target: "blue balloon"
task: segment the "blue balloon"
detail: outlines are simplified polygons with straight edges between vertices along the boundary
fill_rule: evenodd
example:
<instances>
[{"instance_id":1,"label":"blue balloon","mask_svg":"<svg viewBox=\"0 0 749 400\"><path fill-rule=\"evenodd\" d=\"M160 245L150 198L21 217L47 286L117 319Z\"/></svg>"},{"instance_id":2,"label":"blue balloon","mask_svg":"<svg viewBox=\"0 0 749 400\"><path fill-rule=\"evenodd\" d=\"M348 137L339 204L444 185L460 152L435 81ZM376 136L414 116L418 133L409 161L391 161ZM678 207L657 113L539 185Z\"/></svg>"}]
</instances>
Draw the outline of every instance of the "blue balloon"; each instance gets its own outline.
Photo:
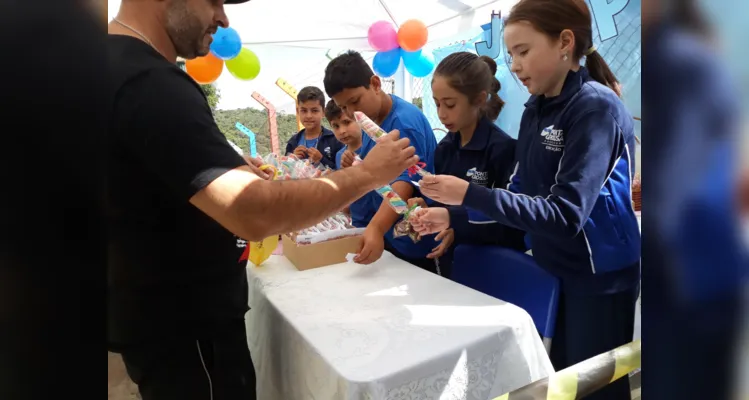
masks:
<instances>
[{"instance_id":1,"label":"blue balloon","mask_svg":"<svg viewBox=\"0 0 749 400\"><path fill-rule=\"evenodd\" d=\"M238 55L242 48L242 43L239 35L237 31L231 27L227 28L219 27L217 31L213 36L213 40L210 46L211 52L217 57L224 60L232 59Z\"/></svg>"},{"instance_id":2,"label":"blue balloon","mask_svg":"<svg viewBox=\"0 0 749 400\"><path fill-rule=\"evenodd\" d=\"M386 52L378 52L373 59L373 68L376 74L382 77L390 77L395 74L400 64L401 56L401 48L397 48Z\"/></svg>"},{"instance_id":3,"label":"blue balloon","mask_svg":"<svg viewBox=\"0 0 749 400\"><path fill-rule=\"evenodd\" d=\"M406 70L413 76L417 78L422 78L428 76L434 70L435 64L435 59L433 53L428 51L418 50L414 52L403 52L403 59Z\"/></svg>"}]
</instances>

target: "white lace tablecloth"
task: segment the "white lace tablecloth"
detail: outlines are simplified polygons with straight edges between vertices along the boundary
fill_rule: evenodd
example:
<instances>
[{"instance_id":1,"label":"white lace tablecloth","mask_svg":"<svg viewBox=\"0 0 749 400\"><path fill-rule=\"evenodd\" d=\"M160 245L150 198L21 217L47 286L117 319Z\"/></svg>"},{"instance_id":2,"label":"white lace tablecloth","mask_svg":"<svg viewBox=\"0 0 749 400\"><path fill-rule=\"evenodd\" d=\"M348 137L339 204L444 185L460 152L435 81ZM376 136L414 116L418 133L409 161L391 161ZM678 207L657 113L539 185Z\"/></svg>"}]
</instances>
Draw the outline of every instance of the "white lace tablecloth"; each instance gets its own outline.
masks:
<instances>
[{"instance_id":1,"label":"white lace tablecloth","mask_svg":"<svg viewBox=\"0 0 749 400\"><path fill-rule=\"evenodd\" d=\"M524 310L437 276L397 259L386 252L378 262L369 266L347 263L299 272L282 256L273 256L260 268L248 267L251 309L247 317L248 340L257 372L259 400L396 399L400 400L459 399L487 400L547 376L553 369L531 319Z\"/></svg>"}]
</instances>

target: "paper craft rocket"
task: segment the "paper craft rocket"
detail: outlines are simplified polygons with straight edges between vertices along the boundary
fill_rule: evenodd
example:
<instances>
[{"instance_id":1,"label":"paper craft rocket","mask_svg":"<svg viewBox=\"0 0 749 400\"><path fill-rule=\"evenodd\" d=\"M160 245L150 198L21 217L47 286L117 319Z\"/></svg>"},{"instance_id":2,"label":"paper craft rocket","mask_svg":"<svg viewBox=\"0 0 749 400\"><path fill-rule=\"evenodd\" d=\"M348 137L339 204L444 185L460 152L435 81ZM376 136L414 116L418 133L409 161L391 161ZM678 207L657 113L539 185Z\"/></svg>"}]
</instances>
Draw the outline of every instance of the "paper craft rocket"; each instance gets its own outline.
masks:
<instances>
[{"instance_id":1,"label":"paper craft rocket","mask_svg":"<svg viewBox=\"0 0 749 400\"><path fill-rule=\"evenodd\" d=\"M388 134L384 130L362 112L356 111L354 114L356 120L364 132L374 140L377 141L383 136ZM432 174L422 168L426 165L424 163L420 163L408 169L410 174L418 174L422 176L432 175Z\"/></svg>"}]
</instances>

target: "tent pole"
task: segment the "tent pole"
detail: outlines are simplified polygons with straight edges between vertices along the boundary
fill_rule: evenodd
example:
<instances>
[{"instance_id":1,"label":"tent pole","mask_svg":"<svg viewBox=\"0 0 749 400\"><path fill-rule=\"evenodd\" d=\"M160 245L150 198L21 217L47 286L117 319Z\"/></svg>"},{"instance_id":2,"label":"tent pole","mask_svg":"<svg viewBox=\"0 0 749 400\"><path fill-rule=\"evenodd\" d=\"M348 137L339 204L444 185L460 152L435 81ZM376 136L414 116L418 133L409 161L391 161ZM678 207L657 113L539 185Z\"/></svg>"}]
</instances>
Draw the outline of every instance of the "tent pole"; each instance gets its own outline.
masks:
<instances>
[{"instance_id":1,"label":"tent pole","mask_svg":"<svg viewBox=\"0 0 749 400\"><path fill-rule=\"evenodd\" d=\"M411 91L411 76L406 70L402 61L393 77L394 79L394 87L393 94L409 102L412 102Z\"/></svg>"},{"instance_id":2,"label":"tent pole","mask_svg":"<svg viewBox=\"0 0 749 400\"><path fill-rule=\"evenodd\" d=\"M393 23L394 23L396 27L396 31L399 27L399 25L397 21L394 17L392 12L390 10L385 2L385 0L379 0L379 2L382 7L388 15Z\"/></svg>"}]
</instances>

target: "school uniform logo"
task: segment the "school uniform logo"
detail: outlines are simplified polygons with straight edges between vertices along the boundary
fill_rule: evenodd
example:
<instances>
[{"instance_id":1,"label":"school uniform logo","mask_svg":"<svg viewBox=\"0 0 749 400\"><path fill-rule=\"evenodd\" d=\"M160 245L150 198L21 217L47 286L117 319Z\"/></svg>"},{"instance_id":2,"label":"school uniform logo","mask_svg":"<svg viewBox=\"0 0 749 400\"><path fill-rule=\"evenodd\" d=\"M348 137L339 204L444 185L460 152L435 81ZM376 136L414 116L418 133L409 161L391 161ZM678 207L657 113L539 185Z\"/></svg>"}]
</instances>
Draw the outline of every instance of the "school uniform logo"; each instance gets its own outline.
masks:
<instances>
[{"instance_id":1,"label":"school uniform logo","mask_svg":"<svg viewBox=\"0 0 749 400\"><path fill-rule=\"evenodd\" d=\"M563 129L554 129L554 125L550 125L542 130L541 134L542 140L542 144L545 146L546 150L557 152L563 150L565 145L564 140Z\"/></svg>"},{"instance_id":2,"label":"school uniform logo","mask_svg":"<svg viewBox=\"0 0 749 400\"><path fill-rule=\"evenodd\" d=\"M244 249L238 261L239 263L243 262L248 261L250 248L248 245L247 241L235 235L236 243L236 247Z\"/></svg>"},{"instance_id":3,"label":"school uniform logo","mask_svg":"<svg viewBox=\"0 0 749 400\"><path fill-rule=\"evenodd\" d=\"M331 148L329 147L325 147L324 149L324 153L330 158L332 156L331 153Z\"/></svg>"},{"instance_id":4,"label":"school uniform logo","mask_svg":"<svg viewBox=\"0 0 749 400\"><path fill-rule=\"evenodd\" d=\"M477 171L476 167L475 167L468 170L466 174L467 177L471 178L471 182L478 185L483 186L487 186L489 178L488 173L489 172Z\"/></svg>"}]
</instances>

